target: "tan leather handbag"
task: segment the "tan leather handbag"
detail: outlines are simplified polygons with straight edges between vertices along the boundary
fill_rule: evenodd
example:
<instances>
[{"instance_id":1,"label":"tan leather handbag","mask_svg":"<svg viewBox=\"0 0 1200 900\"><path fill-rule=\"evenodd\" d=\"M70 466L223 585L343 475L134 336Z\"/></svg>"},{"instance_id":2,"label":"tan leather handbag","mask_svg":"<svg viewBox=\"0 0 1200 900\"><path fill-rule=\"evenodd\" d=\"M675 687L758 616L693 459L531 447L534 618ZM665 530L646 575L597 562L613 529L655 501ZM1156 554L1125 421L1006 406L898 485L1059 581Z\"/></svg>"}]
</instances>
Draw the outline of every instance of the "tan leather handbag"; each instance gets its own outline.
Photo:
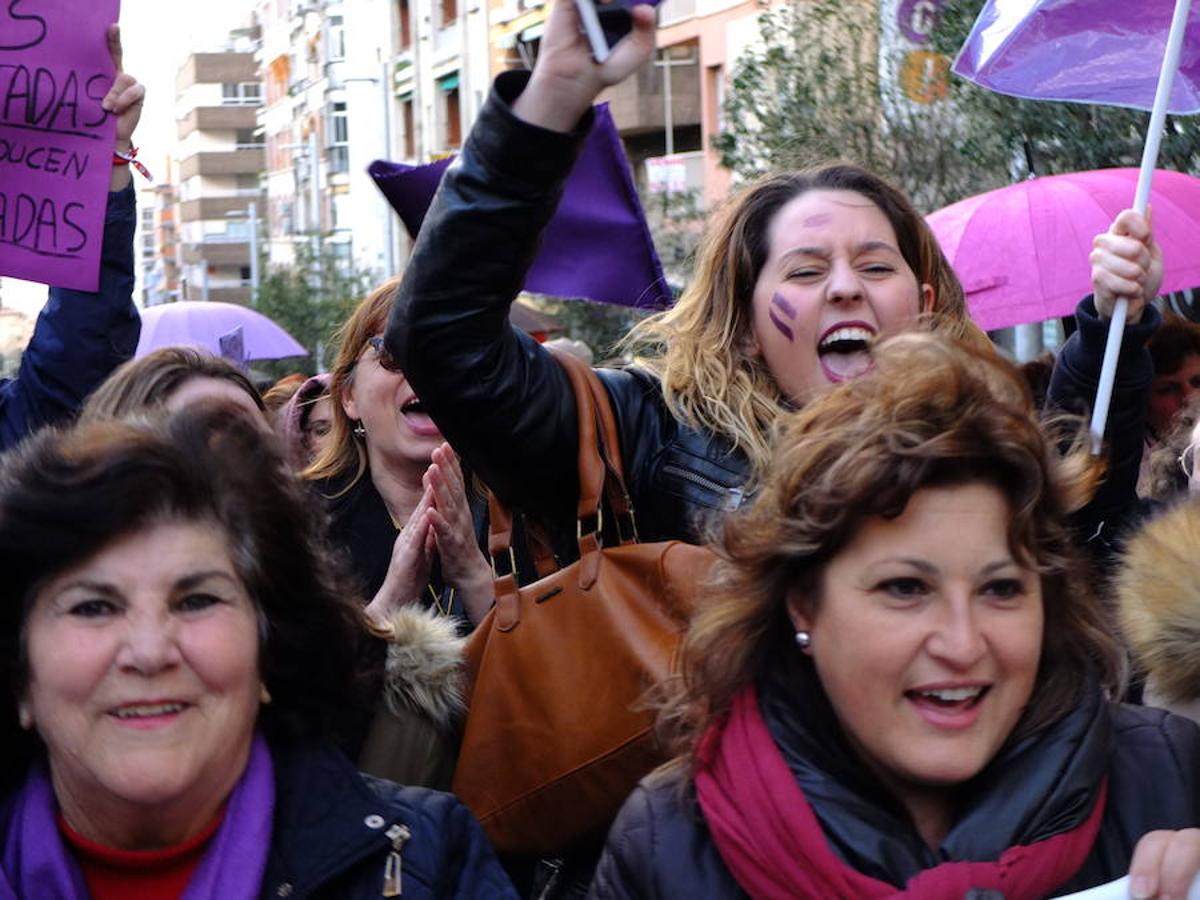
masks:
<instances>
[{"instance_id":1,"label":"tan leather handbag","mask_svg":"<svg viewBox=\"0 0 1200 900\"><path fill-rule=\"evenodd\" d=\"M578 560L522 588L516 584L511 555L511 515L492 498L489 549L497 569L496 605L474 632L467 649L470 676L469 713L452 789L479 819L498 851L553 855L581 836L607 827L636 782L665 759L653 735L653 713L639 704L646 690L669 673L696 587L715 559L709 549L680 542L639 543L621 467L617 431L607 392L590 366L564 354L555 355L572 382L579 414ZM621 539L617 546L603 547L601 536L604 515L615 515Z\"/></svg>"}]
</instances>

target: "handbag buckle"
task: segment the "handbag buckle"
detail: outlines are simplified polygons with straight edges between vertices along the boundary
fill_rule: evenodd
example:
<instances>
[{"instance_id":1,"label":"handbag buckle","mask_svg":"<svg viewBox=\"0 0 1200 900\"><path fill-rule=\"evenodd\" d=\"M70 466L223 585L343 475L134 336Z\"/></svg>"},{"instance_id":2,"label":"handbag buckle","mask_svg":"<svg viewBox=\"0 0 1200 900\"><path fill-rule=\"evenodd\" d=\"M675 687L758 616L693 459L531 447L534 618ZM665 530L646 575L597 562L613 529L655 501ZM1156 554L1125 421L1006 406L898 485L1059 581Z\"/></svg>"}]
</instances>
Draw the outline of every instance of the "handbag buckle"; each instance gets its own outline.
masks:
<instances>
[{"instance_id":1,"label":"handbag buckle","mask_svg":"<svg viewBox=\"0 0 1200 900\"><path fill-rule=\"evenodd\" d=\"M497 580L507 575L513 575L515 579L517 569L514 550L511 545L507 549L507 555L508 567L507 571L500 572L500 561L504 559L504 555L489 554L493 574L493 578Z\"/></svg>"},{"instance_id":2,"label":"handbag buckle","mask_svg":"<svg viewBox=\"0 0 1200 900\"><path fill-rule=\"evenodd\" d=\"M577 541L582 540L584 534L596 534L599 539L603 526L603 512L602 508L598 508L594 514L595 524L595 528L590 528L585 532L583 527L585 517L581 517L577 519Z\"/></svg>"}]
</instances>

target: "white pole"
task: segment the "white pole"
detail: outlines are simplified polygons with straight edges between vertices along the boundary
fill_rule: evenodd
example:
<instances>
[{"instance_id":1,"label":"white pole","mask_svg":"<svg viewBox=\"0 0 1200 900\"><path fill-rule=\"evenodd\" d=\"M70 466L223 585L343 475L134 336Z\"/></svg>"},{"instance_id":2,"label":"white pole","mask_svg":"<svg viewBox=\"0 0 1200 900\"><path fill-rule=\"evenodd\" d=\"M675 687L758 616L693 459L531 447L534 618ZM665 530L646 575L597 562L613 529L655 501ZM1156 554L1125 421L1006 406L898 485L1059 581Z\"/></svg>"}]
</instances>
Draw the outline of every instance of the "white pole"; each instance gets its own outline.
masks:
<instances>
[{"instance_id":1,"label":"white pole","mask_svg":"<svg viewBox=\"0 0 1200 900\"><path fill-rule=\"evenodd\" d=\"M1133 209L1144 216L1148 206L1152 178L1156 165L1169 102L1190 10L1191 0L1177 0L1161 69L1149 127L1146 138ZM1128 308L1128 301L1120 297L1115 303L1108 336L1091 424L1092 453L1099 454L1107 421L1120 346Z\"/></svg>"},{"instance_id":2,"label":"white pole","mask_svg":"<svg viewBox=\"0 0 1200 900\"><path fill-rule=\"evenodd\" d=\"M251 305L256 307L259 288L259 266L257 233L258 227L257 206L256 202L250 202L247 211L249 219L250 231L249 245L250 257Z\"/></svg>"},{"instance_id":3,"label":"white pole","mask_svg":"<svg viewBox=\"0 0 1200 900\"><path fill-rule=\"evenodd\" d=\"M672 63L669 48L664 48L662 64L664 68L664 111L665 133L665 153L669 156L674 153L674 133L672 102Z\"/></svg>"}]
</instances>

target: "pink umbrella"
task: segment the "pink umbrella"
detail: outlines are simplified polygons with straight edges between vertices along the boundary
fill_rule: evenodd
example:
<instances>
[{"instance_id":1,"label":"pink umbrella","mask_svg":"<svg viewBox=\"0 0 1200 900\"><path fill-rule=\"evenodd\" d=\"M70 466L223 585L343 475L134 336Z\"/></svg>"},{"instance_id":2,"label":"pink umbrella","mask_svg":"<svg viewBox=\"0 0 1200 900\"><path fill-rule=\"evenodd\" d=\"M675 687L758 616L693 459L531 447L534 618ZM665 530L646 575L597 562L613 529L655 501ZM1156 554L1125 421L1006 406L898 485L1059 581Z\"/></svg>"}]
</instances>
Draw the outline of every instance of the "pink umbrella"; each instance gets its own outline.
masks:
<instances>
[{"instance_id":1,"label":"pink umbrella","mask_svg":"<svg viewBox=\"0 0 1200 900\"><path fill-rule=\"evenodd\" d=\"M1094 236L1108 228L1116 214L1130 206L1140 170L1124 167L1037 178L962 200L926 217L942 248L962 282L972 319L986 330L1070 315L1079 299L1091 291L1089 254ZM1150 201L1156 238L1163 249L1165 266L1163 293L1200 285L1200 180L1177 172L1157 170L1153 177Z\"/></svg>"},{"instance_id":2,"label":"pink umbrella","mask_svg":"<svg viewBox=\"0 0 1200 900\"><path fill-rule=\"evenodd\" d=\"M249 361L308 355L308 351L273 320L247 307L232 303L193 301L181 301L149 307L142 311L142 330L135 356L142 356L153 350L168 346L192 346L207 350L215 355L223 355L222 336L230 344L230 338L240 336L239 358Z\"/></svg>"}]
</instances>

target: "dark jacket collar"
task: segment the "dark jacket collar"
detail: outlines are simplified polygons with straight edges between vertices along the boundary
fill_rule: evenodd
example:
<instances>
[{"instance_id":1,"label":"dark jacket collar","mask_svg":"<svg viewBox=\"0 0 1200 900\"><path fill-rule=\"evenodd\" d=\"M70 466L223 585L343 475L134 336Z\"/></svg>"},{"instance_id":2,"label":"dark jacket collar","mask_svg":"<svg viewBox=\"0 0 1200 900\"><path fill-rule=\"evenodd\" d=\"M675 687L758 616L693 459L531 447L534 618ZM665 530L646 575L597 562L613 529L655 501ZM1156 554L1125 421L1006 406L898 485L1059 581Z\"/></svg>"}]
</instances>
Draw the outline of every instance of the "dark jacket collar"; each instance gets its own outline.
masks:
<instances>
[{"instance_id":1,"label":"dark jacket collar","mask_svg":"<svg viewBox=\"0 0 1200 900\"><path fill-rule=\"evenodd\" d=\"M276 783L275 825L263 885L263 896L304 896L341 875L357 863L384 850L391 844L386 831L403 817L405 809L374 792L345 756L328 746L319 744L290 747L272 746ZM285 893L277 893L282 885L289 885Z\"/></svg>"},{"instance_id":2,"label":"dark jacket collar","mask_svg":"<svg viewBox=\"0 0 1200 900\"><path fill-rule=\"evenodd\" d=\"M858 871L900 886L920 871L948 860L994 860L1008 847L1030 843L1078 826L1090 812L1107 768L1110 745L1110 723L1098 685L1089 685L1081 702L1067 716L1003 750L981 773L961 788L961 815L936 852L927 847L905 811L859 761L842 734L828 701L818 688L798 691L795 685L816 682L798 677L795 668L759 680L760 704L768 727L836 852Z\"/></svg>"}]
</instances>

